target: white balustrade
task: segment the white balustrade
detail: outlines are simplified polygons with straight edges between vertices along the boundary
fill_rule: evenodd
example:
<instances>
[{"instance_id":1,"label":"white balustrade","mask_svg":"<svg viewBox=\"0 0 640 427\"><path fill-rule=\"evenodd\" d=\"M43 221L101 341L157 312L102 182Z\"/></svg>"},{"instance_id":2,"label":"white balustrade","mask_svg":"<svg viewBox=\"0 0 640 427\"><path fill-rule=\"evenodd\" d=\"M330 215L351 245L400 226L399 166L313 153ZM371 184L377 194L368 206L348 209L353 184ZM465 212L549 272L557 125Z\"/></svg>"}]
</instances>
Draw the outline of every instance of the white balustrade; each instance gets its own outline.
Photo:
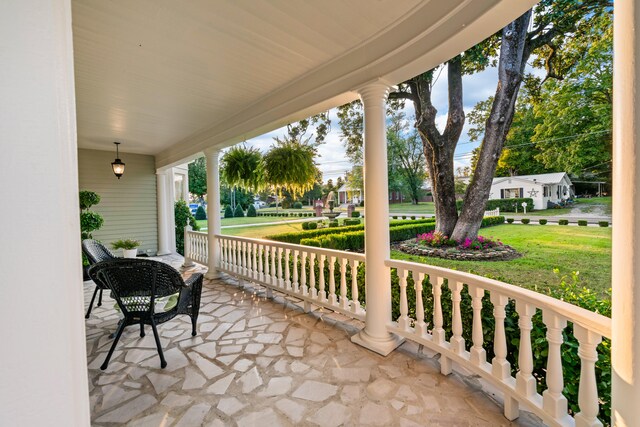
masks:
<instances>
[{"instance_id":1,"label":"white balustrade","mask_svg":"<svg viewBox=\"0 0 640 427\"><path fill-rule=\"evenodd\" d=\"M611 319L539 293L475 275L433 266L389 259L386 267L397 270L399 294L399 319L388 326L388 331L419 343L440 354L441 371L444 375L451 371L451 362L455 362L483 378L504 393L504 410L506 419L517 418L520 405L540 416L546 424L557 426L600 426L595 364L597 360L597 347L603 337L611 338ZM579 392L579 413L573 418L568 411L567 399L563 396L564 383L561 354L563 342L563 333L569 321L573 324L574 334L579 343L578 355L581 361ZM546 389L540 395L534 372L532 341L533 319L538 309L542 311L542 320L547 329L548 353L546 369ZM513 314L513 308L517 312L519 335L517 370L512 376L512 367L507 359L508 353L505 319ZM493 304L494 335L492 348L484 348L483 302ZM433 314L425 325L425 309L422 303L422 283L426 276L432 287L432 300L426 314ZM407 298L407 277L413 277L416 293L415 316L410 316L413 301ZM445 324L443 310L445 306L451 310L451 329ZM444 301L443 287L446 283L451 293L449 301ZM465 298L471 301L471 311L465 315L463 310ZM468 325L461 320L472 314L472 320ZM489 350L495 355L489 363L486 355ZM464 336L471 337L471 343L465 343Z\"/></svg>"},{"instance_id":2,"label":"white balustrade","mask_svg":"<svg viewBox=\"0 0 640 427\"><path fill-rule=\"evenodd\" d=\"M441 373L450 374L454 362L475 373L504 393L505 416L510 419L517 417L520 404L540 417L548 425L575 426L599 426L599 404L596 379L597 346L604 338L611 338L611 319L539 293L494 280L443 268L402 261L386 260L386 267L397 271L399 291L399 317L388 325L389 331L422 345L440 354ZM365 310L360 306L358 288L358 268L366 260L362 254L255 239L216 235L220 248L220 271L245 279L300 299L307 309L312 305L322 306L360 320L365 320ZM580 408L574 419L569 413L567 400L562 393L565 385L562 364L563 333L570 322L573 326L574 335L579 343L578 352L581 362L578 404ZM534 371L532 344L533 319L539 309L542 313L548 347L544 384L546 388L540 394ZM185 253L189 260L207 265L207 234L186 230ZM517 311L519 335L517 370L508 362L507 333L505 323L507 316L515 315ZM484 343L483 304L493 304L493 347L487 348ZM409 299L407 292L410 277L413 281L415 299ZM444 306L451 315L451 323L445 323ZM432 289L422 289L427 279ZM470 315L472 320L469 324L462 322ZM495 356L487 362L487 352ZM336 274L340 282L336 285ZM425 297L428 305L425 311Z\"/></svg>"}]
</instances>

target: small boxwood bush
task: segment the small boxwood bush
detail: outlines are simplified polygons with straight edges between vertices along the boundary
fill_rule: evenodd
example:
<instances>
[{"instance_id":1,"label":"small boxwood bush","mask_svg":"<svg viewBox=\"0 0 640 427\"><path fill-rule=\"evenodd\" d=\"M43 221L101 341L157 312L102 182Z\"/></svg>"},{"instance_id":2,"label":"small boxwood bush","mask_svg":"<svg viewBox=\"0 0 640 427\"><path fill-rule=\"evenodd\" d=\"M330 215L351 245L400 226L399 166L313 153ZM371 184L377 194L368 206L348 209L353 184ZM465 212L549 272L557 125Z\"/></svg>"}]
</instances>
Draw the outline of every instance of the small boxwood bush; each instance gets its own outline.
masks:
<instances>
[{"instance_id":1,"label":"small boxwood bush","mask_svg":"<svg viewBox=\"0 0 640 427\"><path fill-rule=\"evenodd\" d=\"M256 217L257 215L257 213L254 205L252 204L250 204L247 211L247 217Z\"/></svg>"},{"instance_id":2,"label":"small boxwood bush","mask_svg":"<svg viewBox=\"0 0 640 427\"><path fill-rule=\"evenodd\" d=\"M507 223L512 224L514 222L514 218L507 218Z\"/></svg>"},{"instance_id":3,"label":"small boxwood bush","mask_svg":"<svg viewBox=\"0 0 640 427\"><path fill-rule=\"evenodd\" d=\"M568 225L569 223L569 221L565 219L562 219L558 221L558 224L561 225Z\"/></svg>"},{"instance_id":4,"label":"small boxwood bush","mask_svg":"<svg viewBox=\"0 0 640 427\"><path fill-rule=\"evenodd\" d=\"M546 225L548 221L545 219L541 219L538 221L540 225Z\"/></svg>"},{"instance_id":5,"label":"small boxwood bush","mask_svg":"<svg viewBox=\"0 0 640 427\"><path fill-rule=\"evenodd\" d=\"M244 217L245 215L241 205L238 204L235 209L233 216L236 217Z\"/></svg>"},{"instance_id":6,"label":"small boxwood bush","mask_svg":"<svg viewBox=\"0 0 640 427\"><path fill-rule=\"evenodd\" d=\"M406 216L402 216L402 219L405 220L406 220L407 217Z\"/></svg>"},{"instance_id":7,"label":"small boxwood bush","mask_svg":"<svg viewBox=\"0 0 640 427\"><path fill-rule=\"evenodd\" d=\"M485 207L485 210L494 210L499 207L501 212L516 212L516 204L517 206L517 211L522 213L522 203L526 201L528 211L532 210L534 203L532 198L512 198L508 199L500 199L488 200ZM462 209L463 201L457 201L456 204L459 211Z\"/></svg>"},{"instance_id":8,"label":"small boxwood bush","mask_svg":"<svg viewBox=\"0 0 640 427\"><path fill-rule=\"evenodd\" d=\"M329 222L329 227L338 227L339 225L339 224L338 220L333 220Z\"/></svg>"},{"instance_id":9,"label":"small boxwood bush","mask_svg":"<svg viewBox=\"0 0 640 427\"><path fill-rule=\"evenodd\" d=\"M522 218L524 219L521 219L521 223L524 224L528 224L530 223L530 219L526 218Z\"/></svg>"},{"instance_id":10,"label":"small boxwood bush","mask_svg":"<svg viewBox=\"0 0 640 427\"><path fill-rule=\"evenodd\" d=\"M415 216L411 216L411 220L415 220L417 218Z\"/></svg>"},{"instance_id":11,"label":"small boxwood bush","mask_svg":"<svg viewBox=\"0 0 640 427\"><path fill-rule=\"evenodd\" d=\"M225 219L234 217L234 213L233 210L230 205L227 205L224 212L224 217Z\"/></svg>"},{"instance_id":12,"label":"small boxwood bush","mask_svg":"<svg viewBox=\"0 0 640 427\"><path fill-rule=\"evenodd\" d=\"M360 219L345 219L343 222L344 226L347 226L358 225L361 223Z\"/></svg>"},{"instance_id":13,"label":"small boxwood bush","mask_svg":"<svg viewBox=\"0 0 640 427\"><path fill-rule=\"evenodd\" d=\"M313 222L308 222L310 223L306 223L308 224L308 228L309 230L313 230L317 229L318 225L317 223Z\"/></svg>"},{"instance_id":14,"label":"small boxwood bush","mask_svg":"<svg viewBox=\"0 0 640 427\"><path fill-rule=\"evenodd\" d=\"M196 211L195 215L195 219L198 220L205 220L207 219L206 212L203 206L201 205L199 205Z\"/></svg>"},{"instance_id":15,"label":"small boxwood bush","mask_svg":"<svg viewBox=\"0 0 640 427\"><path fill-rule=\"evenodd\" d=\"M392 219L397 220L398 218L398 216L394 216L396 215L392 216Z\"/></svg>"},{"instance_id":16,"label":"small boxwood bush","mask_svg":"<svg viewBox=\"0 0 640 427\"><path fill-rule=\"evenodd\" d=\"M491 217L484 217L481 223L481 227L488 227L490 226L503 224L505 221L505 217L503 216L495 216Z\"/></svg>"},{"instance_id":17,"label":"small boxwood bush","mask_svg":"<svg viewBox=\"0 0 640 427\"><path fill-rule=\"evenodd\" d=\"M308 246L321 247L321 243L319 239L311 238L305 238L300 241L300 244L303 245Z\"/></svg>"},{"instance_id":18,"label":"small boxwood bush","mask_svg":"<svg viewBox=\"0 0 640 427\"><path fill-rule=\"evenodd\" d=\"M587 226L587 220L578 220L578 226Z\"/></svg>"},{"instance_id":19,"label":"small boxwood bush","mask_svg":"<svg viewBox=\"0 0 640 427\"><path fill-rule=\"evenodd\" d=\"M294 201L292 208L295 209L302 209L302 203L298 201L296 201L295 203Z\"/></svg>"},{"instance_id":20,"label":"small boxwood bush","mask_svg":"<svg viewBox=\"0 0 640 427\"><path fill-rule=\"evenodd\" d=\"M609 222L607 221L599 221L598 224L600 227L607 227L609 226Z\"/></svg>"},{"instance_id":21,"label":"small boxwood bush","mask_svg":"<svg viewBox=\"0 0 640 427\"><path fill-rule=\"evenodd\" d=\"M351 213L351 217L354 218L359 218L361 215L362 214L358 211L354 211Z\"/></svg>"},{"instance_id":22,"label":"small boxwood bush","mask_svg":"<svg viewBox=\"0 0 640 427\"><path fill-rule=\"evenodd\" d=\"M309 222L303 222L302 225L302 230L309 230Z\"/></svg>"}]
</instances>

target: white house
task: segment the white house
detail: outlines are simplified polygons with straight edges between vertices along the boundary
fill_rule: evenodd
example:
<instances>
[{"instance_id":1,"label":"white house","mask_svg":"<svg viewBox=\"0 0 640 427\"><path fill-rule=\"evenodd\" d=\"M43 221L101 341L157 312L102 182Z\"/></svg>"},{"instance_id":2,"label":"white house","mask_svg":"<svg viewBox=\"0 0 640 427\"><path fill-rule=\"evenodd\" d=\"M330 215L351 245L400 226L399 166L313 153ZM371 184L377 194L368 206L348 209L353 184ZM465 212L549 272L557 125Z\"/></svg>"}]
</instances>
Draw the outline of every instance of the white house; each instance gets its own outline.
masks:
<instances>
[{"instance_id":1,"label":"white house","mask_svg":"<svg viewBox=\"0 0 640 427\"><path fill-rule=\"evenodd\" d=\"M572 197L574 193L572 187L572 183L566 172L519 176L494 178L489 198L491 200L497 199L520 198L532 198L534 202L534 209L547 209L549 202L557 204Z\"/></svg>"}]
</instances>

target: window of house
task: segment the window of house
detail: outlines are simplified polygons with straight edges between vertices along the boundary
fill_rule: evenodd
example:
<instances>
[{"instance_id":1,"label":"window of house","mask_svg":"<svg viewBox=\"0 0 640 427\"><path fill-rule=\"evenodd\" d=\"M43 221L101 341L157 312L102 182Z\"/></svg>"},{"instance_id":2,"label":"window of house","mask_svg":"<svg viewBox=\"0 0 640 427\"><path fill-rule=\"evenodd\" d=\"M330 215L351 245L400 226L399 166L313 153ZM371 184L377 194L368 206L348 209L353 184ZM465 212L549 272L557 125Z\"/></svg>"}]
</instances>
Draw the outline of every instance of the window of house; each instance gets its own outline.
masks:
<instances>
[{"instance_id":1,"label":"window of house","mask_svg":"<svg viewBox=\"0 0 640 427\"><path fill-rule=\"evenodd\" d=\"M509 188L511 189L506 189L502 190L502 198L520 198L523 190L522 188Z\"/></svg>"},{"instance_id":2,"label":"window of house","mask_svg":"<svg viewBox=\"0 0 640 427\"><path fill-rule=\"evenodd\" d=\"M549 190L547 186L544 186L543 189L543 197L549 197Z\"/></svg>"}]
</instances>

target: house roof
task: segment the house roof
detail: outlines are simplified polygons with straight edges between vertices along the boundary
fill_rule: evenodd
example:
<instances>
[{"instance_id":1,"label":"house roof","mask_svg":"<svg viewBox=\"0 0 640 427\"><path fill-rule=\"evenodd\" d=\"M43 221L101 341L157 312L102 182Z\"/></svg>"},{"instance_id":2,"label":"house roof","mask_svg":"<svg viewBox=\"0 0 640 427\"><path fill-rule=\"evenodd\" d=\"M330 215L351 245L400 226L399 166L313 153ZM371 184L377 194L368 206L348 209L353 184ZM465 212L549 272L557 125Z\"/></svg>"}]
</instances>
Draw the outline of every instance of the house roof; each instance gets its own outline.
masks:
<instances>
[{"instance_id":1,"label":"house roof","mask_svg":"<svg viewBox=\"0 0 640 427\"><path fill-rule=\"evenodd\" d=\"M557 184L562 181L563 177L567 176L566 172L558 172L556 173L539 174L531 175L525 175L508 177L500 178L494 178L493 183L494 184L501 182L505 179L516 179L530 181L534 181L538 183L545 184Z\"/></svg>"},{"instance_id":2,"label":"house roof","mask_svg":"<svg viewBox=\"0 0 640 427\"><path fill-rule=\"evenodd\" d=\"M396 84L436 66L495 32L533 6L537 1L486 0L482 1L452 0L439 2L414 0L351 0L301 1L274 0L234 1L230 0L177 2L151 0L95 2L72 1L78 147L112 151L112 141L122 141L121 152L155 155L157 167L174 165L196 157L206 148L223 148L355 99L358 88L381 78L386 84Z\"/></svg>"}]
</instances>

